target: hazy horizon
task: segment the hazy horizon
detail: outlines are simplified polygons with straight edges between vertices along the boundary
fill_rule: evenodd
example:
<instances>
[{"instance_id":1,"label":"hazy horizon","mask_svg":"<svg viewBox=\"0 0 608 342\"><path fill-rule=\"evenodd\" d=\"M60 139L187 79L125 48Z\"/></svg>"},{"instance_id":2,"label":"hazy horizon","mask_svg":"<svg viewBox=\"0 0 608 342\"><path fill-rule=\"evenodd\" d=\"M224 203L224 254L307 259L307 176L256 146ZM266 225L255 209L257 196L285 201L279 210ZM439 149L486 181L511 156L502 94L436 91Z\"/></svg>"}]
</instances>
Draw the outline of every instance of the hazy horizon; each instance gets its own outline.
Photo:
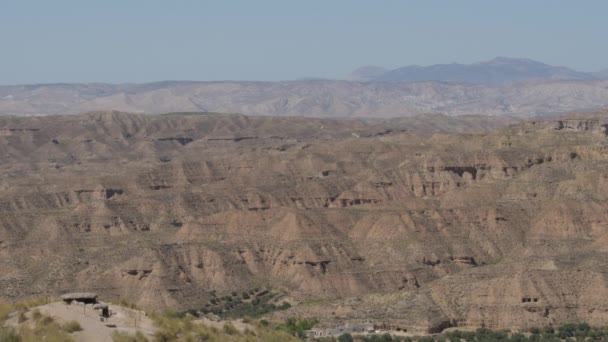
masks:
<instances>
[{"instance_id":1,"label":"hazy horizon","mask_svg":"<svg viewBox=\"0 0 608 342\"><path fill-rule=\"evenodd\" d=\"M481 1L452 2L430 1L387 1L380 5L359 1L349 1L288 3L279 1L250 2L240 1L213 3L205 1L186 1L178 3L132 1L127 3L116 0L87 4L74 0L61 0L52 2L25 2L9 1L3 4L0 13L0 37L4 43L0 67L0 85L48 83L141 83L165 81L271 81L310 78L341 79L358 67L373 65L390 69L410 65L427 65L456 63L469 64L489 60L499 56L531 59L551 65L562 66L586 73L607 69L608 49L602 43L608 24L604 19L608 4L599 0L580 3L554 1L492 3Z\"/></svg>"}]
</instances>

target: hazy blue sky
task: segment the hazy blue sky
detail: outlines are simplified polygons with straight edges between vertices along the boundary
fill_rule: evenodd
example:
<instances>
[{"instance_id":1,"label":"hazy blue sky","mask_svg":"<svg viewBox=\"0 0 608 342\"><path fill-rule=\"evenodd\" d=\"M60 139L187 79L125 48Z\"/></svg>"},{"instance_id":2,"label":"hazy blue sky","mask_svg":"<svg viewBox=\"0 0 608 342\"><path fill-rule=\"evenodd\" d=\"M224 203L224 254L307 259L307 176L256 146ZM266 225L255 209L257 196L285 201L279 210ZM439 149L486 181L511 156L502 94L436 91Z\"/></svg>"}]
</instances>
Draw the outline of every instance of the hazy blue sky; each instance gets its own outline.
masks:
<instances>
[{"instance_id":1,"label":"hazy blue sky","mask_svg":"<svg viewBox=\"0 0 608 342\"><path fill-rule=\"evenodd\" d=\"M341 78L357 67L370 64L392 68L412 64L467 63L490 59L496 56L527 57L551 64L562 65L585 71L608 68L608 1L508 0L499 1L433 0L407 1L305 0L182 1L126 0L0 0L0 84L52 82L141 82L165 80L275 80L305 77Z\"/></svg>"}]
</instances>

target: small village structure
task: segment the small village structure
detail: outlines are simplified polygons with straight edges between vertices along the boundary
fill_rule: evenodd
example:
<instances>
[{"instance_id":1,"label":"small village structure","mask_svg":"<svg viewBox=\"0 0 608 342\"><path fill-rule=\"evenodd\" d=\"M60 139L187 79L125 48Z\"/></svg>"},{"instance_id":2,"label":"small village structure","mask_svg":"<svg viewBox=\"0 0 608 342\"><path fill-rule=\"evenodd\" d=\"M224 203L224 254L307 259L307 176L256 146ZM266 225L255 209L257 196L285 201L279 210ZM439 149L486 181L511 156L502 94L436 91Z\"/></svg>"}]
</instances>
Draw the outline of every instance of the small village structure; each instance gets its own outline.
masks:
<instances>
[{"instance_id":1,"label":"small village structure","mask_svg":"<svg viewBox=\"0 0 608 342\"><path fill-rule=\"evenodd\" d=\"M348 333L349 334L357 333L361 334L366 333L374 333L376 330L376 326L371 323L367 322L365 323L359 323L351 324L347 323L343 325L338 325L334 327L325 329L319 328L314 328L310 330L306 331L307 337L314 338L322 337L337 336Z\"/></svg>"},{"instance_id":2,"label":"small village structure","mask_svg":"<svg viewBox=\"0 0 608 342\"><path fill-rule=\"evenodd\" d=\"M61 296L61 298L67 305L71 305L73 303L78 303L84 305L85 307L88 305L92 305L92 309L99 310L99 314L102 320L107 320L112 314L108 304L103 302L98 301L98 295L94 293L69 293Z\"/></svg>"},{"instance_id":3,"label":"small village structure","mask_svg":"<svg viewBox=\"0 0 608 342\"><path fill-rule=\"evenodd\" d=\"M97 302L98 295L94 293L69 293L67 294L61 295L61 299L68 305L72 303L73 302L77 302L85 304L97 304L98 300Z\"/></svg>"},{"instance_id":4,"label":"small village structure","mask_svg":"<svg viewBox=\"0 0 608 342\"><path fill-rule=\"evenodd\" d=\"M93 309L100 310L100 316L104 318L109 318L110 316L110 314L109 305L105 303L101 302L96 304L93 307Z\"/></svg>"}]
</instances>

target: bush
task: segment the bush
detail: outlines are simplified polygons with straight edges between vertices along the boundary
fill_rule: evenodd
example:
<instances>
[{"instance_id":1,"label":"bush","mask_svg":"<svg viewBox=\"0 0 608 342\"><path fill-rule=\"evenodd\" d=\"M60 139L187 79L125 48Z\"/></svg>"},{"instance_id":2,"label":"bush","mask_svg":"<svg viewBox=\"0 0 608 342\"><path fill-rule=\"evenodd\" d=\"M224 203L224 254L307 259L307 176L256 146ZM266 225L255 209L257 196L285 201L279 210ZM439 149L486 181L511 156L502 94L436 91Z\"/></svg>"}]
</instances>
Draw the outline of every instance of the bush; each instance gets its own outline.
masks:
<instances>
[{"instance_id":1,"label":"bush","mask_svg":"<svg viewBox=\"0 0 608 342\"><path fill-rule=\"evenodd\" d=\"M242 298L246 300L250 299L250 296L247 292L243 292L242 294Z\"/></svg>"},{"instance_id":2,"label":"bush","mask_svg":"<svg viewBox=\"0 0 608 342\"><path fill-rule=\"evenodd\" d=\"M116 331L112 333L112 341L115 342L148 342L148 340L145 336L141 331L137 331L135 335L130 335L124 332L120 332Z\"/></svg>"},{"instance_id":3,"label":"bush","mask_svg":"<svg viewBox=\"0 0 608 342\"><path fill-rule=\"evenodd\" d=\"M61 342L73 341L69 334L62 329L60 325L55 322L52 317L43 315L41 319L33 324L24 324L20 326L19 334L23 341L63 341Z\"/></svg>"},{"instance_id":4,"label":"bush","mask_svg":"<svg viewBox=\"0 0 608 342\"><path fill-rule=\"evenodd\" d=\"M576 332L577 326L576 324L568 323L569 324L565 324L558 327L558 332L557 334L559 338L565 339L569 337L574 337Z\"/></svg>"},{"instance_id":5,"label":"bush","mask_svg":"<svg viewBox=\"0 0 608 342\"><path fill-rule=\"evenodd\" d=\"M283 330L289 333L294 336L301 338L305 338L305 331L312 329L313 326L319 322L315 319L300 319L289 317L284 323L279 325L277 329Z\"/></svg>"},{"instance_id":6,"label":"bush","mask_svg":"<svg viewBox=\"0 0 608 342\"><path fill-rule=\"evenodd\" d=\"M434 342L434 338L429 336L424 336L420 338L416 341L421 342ZM388 339L387 341L389 341Z\"/></svg>"},{"instance_id":7,"label":"bush","mask_svg":"<svg viewBox=\"0 0 608 342\"><path fill-rule=\"evenodd\" d=\"M341 335L337 338L338 342L353 342L354 340L351 334L346 333Z\"/></svg>"},{"instance_id":8,"label":"bush","mask_svg":"<svg viewBox=\"0 0 608 342\"><path fill-rule=\"evenodd\" d=\"M72 320L73 321L69 321L63 324L62 329L67 332L69 333L73 333L78 331L82 331L83 330L78 321Z\"/></svg>"},{"instance_id":9,"label":"bush","mask_svg":"<svg viewBox=\"0 0 608 342\"><path fill-rule=\"evenodd\" d=\"M590 331L591 329L591 327L586 323L579 323L577 327L577 330L580 331Z\"/></svg>"},{"instance_id":10,"label":"bush","mask_svg":"<svg viewBox=\"0 0 608 342\"><path fill-rule=\"evenodd\" d=\"M34 320L34 321L38 322L43 316L39 309L34 309L32 312L32 317Z\"/></svg>"},{"instance_id":11,"label":"bush","mask_svg":"<svg viewBox=\"0 0 608 342\"><path fill-rule=\"evenodd\" d=\"M226 334L231 335L238 335L239 333L238 329L232 324L230 323L225 323L223 327L223 330Z\"/></svg>"},{"instance_id":12,"label":"bush","mask_svg":"<svg viewBox=\"0 0 608 342\"><path fill-rule=\"evenodd\" d=\"M119 298L118 302L117 304L124 307L132 309L138 309L138 306L134 303L128 301L127 299L123 298Z\"/></svg>"},{"instance_id":13,"label":"bush","mask_svg":"<svg viewBox=\"0 0 608 342\"><path fill-rule=\"evenodd\" d=\"M10 327L0 327L0 341L5 342L20 342L23 340L15 330L14 328Z\"/></svg>"},{"instance_id":14,"label":"bush","mask_svg":"<svg viewBox=\"0 0 608 342\"><path fill-rule=\"evenodd\" d=\"M26 315L24 310L20 310L17 319L18 323L24 323L28 319Z\"/></svg>"},{"instance_id":15,"label":"bush","mask_svg":"<svg viewBox=\"0 0 608 342\"><path fill-rule=\"evenodd\" d=\"M278 309L276 310L285 310L290 308L291 306L288 302L284 302L276 308Z\"/></svg>"},{"instance_id":16,"label":"bush","mask_svg":"<svg viewBox=\"0 0 608 342\"><path fill-rule=\"evenodd\" d=\"M10 313L14 311L15 308L12 305L8 304L0 303L0 325L5 321Z\"/></svg>"},{"instance_id":17,"label":"bush","mask_svg":"<svg viewBox=\"0 0 608 342\"><path fill-rule=\"evenodd\" d=\"M514 342L523 342L528 340L525 335L524 335L520 333L515 333L511 336L510 340Z\"/></svg>"}]
</instances>

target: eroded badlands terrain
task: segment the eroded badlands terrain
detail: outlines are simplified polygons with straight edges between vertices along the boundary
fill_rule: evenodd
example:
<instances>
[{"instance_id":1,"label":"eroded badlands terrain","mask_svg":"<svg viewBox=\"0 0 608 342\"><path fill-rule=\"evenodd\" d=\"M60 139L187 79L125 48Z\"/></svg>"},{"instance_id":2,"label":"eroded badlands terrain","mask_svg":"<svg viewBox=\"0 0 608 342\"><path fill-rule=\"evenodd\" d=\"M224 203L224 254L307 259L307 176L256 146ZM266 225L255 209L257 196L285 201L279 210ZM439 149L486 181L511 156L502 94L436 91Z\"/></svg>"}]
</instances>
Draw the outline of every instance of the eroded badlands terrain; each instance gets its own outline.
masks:
<instances>
[{"instance_id":1,"label":"eroded badlands terrain","mask_svg":"<svg viewBox=\"0 0 608 342\"><path fill-rule=\"evenodd\" d=\"M239 291L263 286L283 291L298 304L289 312L329 319L373 319L399 323L411 329L434 331L448 326L525 327L571 321L604 324L608 319L608 113L580 114L558 119L521 122L487 131L497 125L467 123L473 132L457 124L436 127L401 121L370 122L207 114L150 116L119 113L94 113L72 116L26 118L0 117L0 298L11 299L73 291L94 291L105 297L126 297L145 307L199 307L209 300L209 291Z\"/></svg>"}]
</instances>

